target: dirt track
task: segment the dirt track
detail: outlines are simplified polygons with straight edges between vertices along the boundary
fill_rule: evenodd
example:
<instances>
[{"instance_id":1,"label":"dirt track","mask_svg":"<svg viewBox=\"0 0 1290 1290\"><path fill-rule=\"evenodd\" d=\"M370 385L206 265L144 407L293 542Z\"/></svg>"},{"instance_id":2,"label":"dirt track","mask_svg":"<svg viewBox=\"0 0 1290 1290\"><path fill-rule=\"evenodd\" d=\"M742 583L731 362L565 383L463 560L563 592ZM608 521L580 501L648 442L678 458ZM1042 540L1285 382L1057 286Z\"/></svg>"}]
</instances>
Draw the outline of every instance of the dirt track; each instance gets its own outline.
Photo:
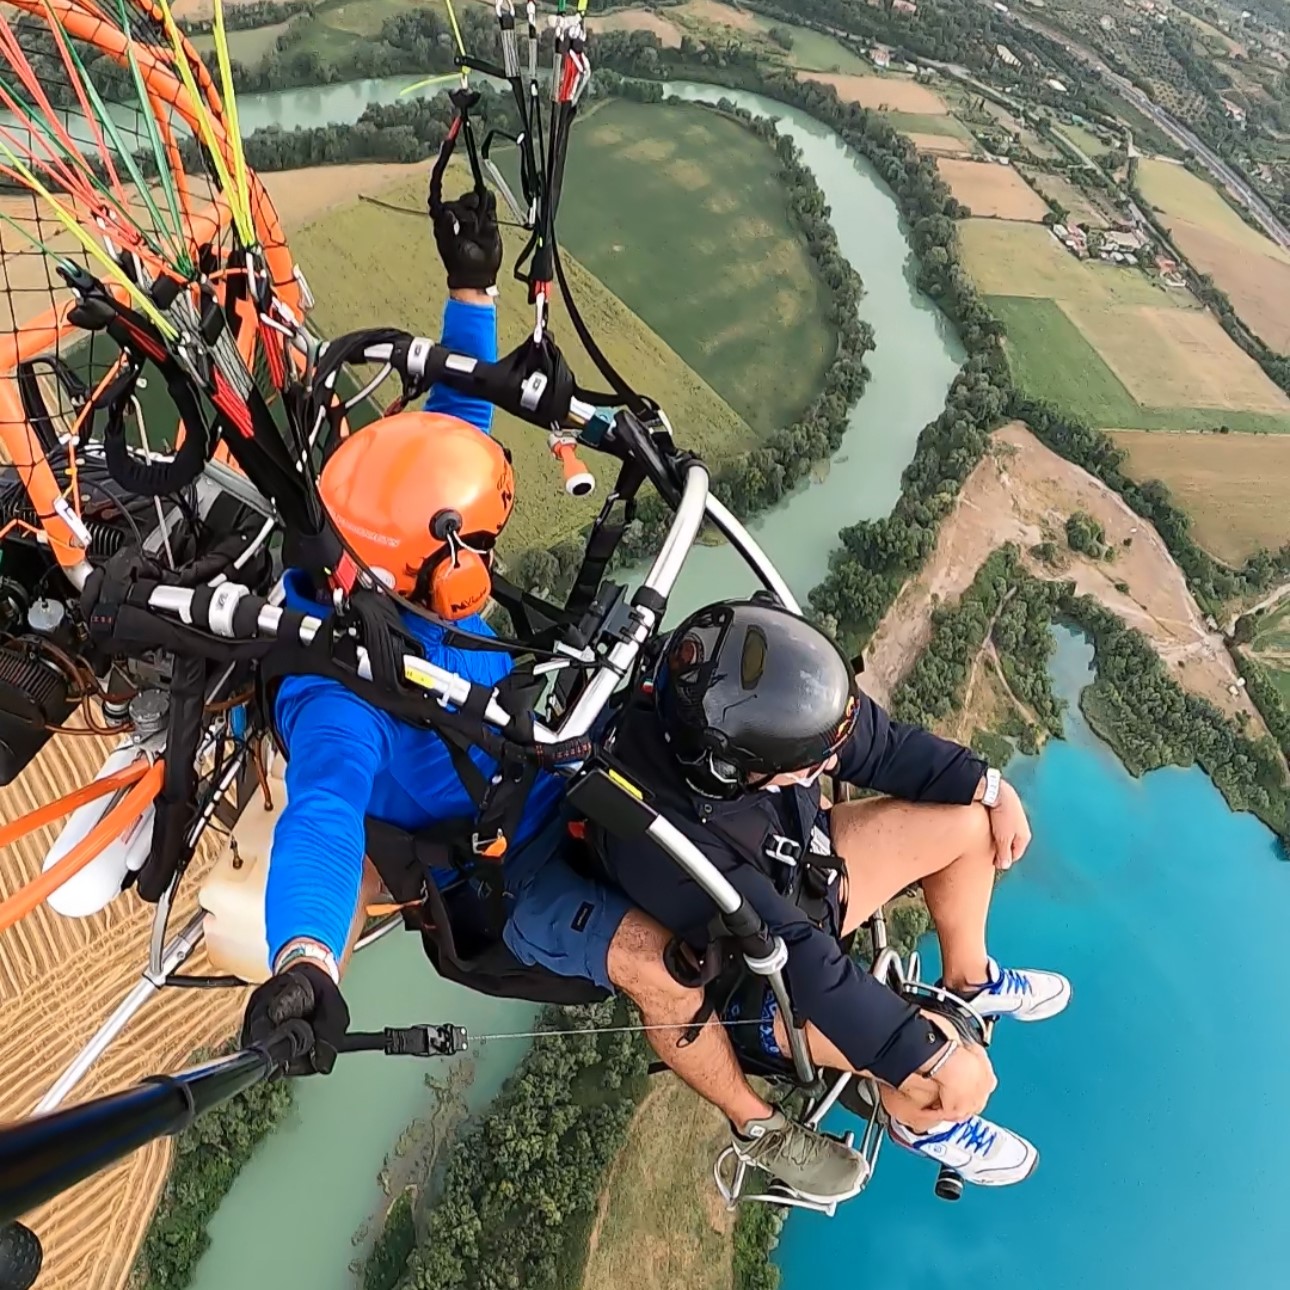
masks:
<instances>
[{"instance_id":1,"label":"dirt track","mask_svg":"<svg viewBox=\"0 0 1290 1290\"><path fill-rule=\"evenodd\" d=\"M1230 716L1248 712L1251 732L1264 733L1263 721L1242 690L1234 697L1227 692L1238 676L1218 632L1210 630L1158 533L1100 481L1041 445L1022 423L1013 423L995 432L992 450L969 477L950 516L943 522L934 552L920 575L906 584L866 650L865 688L882 702L889 701L891 693L928 642L933 604L955 600L968 586L988 554L1009 541L1023 550L1050 539L1070 558L1069 567L1058 575L1026 555L1027 564L1038 576L1067 578L1150 638L1174 676L1184 687L1206 698ZM1095 517L1117 555L1112 563L1092 561L1066 550L1064 520L1077 509ZM1128 585L1128 594L1116 590L1116 582Z\"/></svg>"}]
</instances>

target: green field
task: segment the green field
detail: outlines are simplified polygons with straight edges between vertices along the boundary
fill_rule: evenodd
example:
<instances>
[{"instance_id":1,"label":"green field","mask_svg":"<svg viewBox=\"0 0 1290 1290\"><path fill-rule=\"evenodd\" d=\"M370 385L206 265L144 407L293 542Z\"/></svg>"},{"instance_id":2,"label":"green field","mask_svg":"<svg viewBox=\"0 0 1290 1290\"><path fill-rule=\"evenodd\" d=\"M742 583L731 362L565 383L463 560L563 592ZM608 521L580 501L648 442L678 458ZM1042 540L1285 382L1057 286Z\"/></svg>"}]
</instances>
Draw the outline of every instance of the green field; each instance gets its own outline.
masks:
<instances>
[{"instance_id":1,"label":"green field","mask_svg":"<svg viewBox=\"0 0 1290 1290\"><path fill-rule=\"evenodd\" d=\"M834 72L846 74L872 73L874 69L867 60L855 54L834 38L811 29L792 25L757 16L757 23L766 30L776 27L791 34L793 41L792 50L786 53L786 62L800 70ZM783 55L784 51L772 42L771 48Z\"/></svg>"},{"instance_id":2,"label":"green field","mask_svg":"<svg viewBox=\"0 0 1290 1290\"><path fill-rule=\"evenodd\" d=\"M894 128L905 133L939 135L957 138L969 143L975 143L975 138L969 129L953 115L928 115L899 111L889 111L882 113L883 118Z\"/></svg>"},{"instance_id":3,"label":"green field","mask_svg":"<svg viewBox=\"0 0 1290 1290\"><path fill-rule=\"evenodd\" d=\"M292 233L292 246L319 301L313 320L325 336L364 327L390 324L437 337L446 289L421 208L425 190L419 182L383 193L381 200L413 210L410 215L359 201L332 211L321 220ZM613 364L668 411L680 443L715 459L750 446L754 436L746 423L659 338L569 255L565 257L571 285L588 325ZM547 449L547 435L541 431L499 414L496 432L514 454L519 490L517 512L504 537L503 549L513 553L537 546L550 547L592 518L613 478L612 464L591 454L588 463L598 478L597 494L578 503L564 496L559 468ZM517 345L533 325L525 288L513 280L508 267L519 246L508 229L507 270L502 276L499 312L500 347L504 354ZM553 330L578 379L592 389L604 386L576 339L558 300L553 308ZM447 184L451 190L468 182L463 168Z\"/></svg>"},{"instance_id":4,"label":"green field","mask_svg":"<svg viewBox=\"0 0 1290 1290\"><path fill-rule=\"evenodd\" d=\"M227 33L228 46L231 59L251 68L255 67L274 47L278 38L288 28L289 22L279 22L267 26L242 30L234 30ZM191 36L192 43L199 53L205 55L214 51L214 37L210 34Z\"/></svg>"},{"instance_id":5,"label":"green field","mask_svg":"<svg viewBox=\"0 0 1290 1290\"><path fill-rule=\"evenodd\" d=\"M1061 123L1053 125L1054 131L1064 136L1078 148L1091 158L1095 160L1109 151L1108 145L1088 130L1078 125Z\"/></svg>"},{"instance_id":6,"label":"green field","mask_svg":"<svg viewBox=\"0 0 1290 1290\"><path fill-rule=\"evenodd\" d=\"M1259 630L1252 643L1253 647L1256 651L1273 650L1284 653L1290 653L1290 599L1263 615L1260 621Z\"/></svg>"},{"instance_id":7,"label":"green field","mask_svg":"<svg viewBox=\"0 0 1290 1290\"><path fill-rule=\"evenodd\" d=\"M826 316L831 300L790 220L774 151L739 124L694 106L645 105L613 100L576 131L570 153L561 219L564 244L760 433L791 423L818 393L837 344Z\"/></svg>"},{"instance_id":8,"label":"green field","mask_svg":"<svg viewBox=\"0 0 1290 1290\"><path fill-rule=\"evenodd\" d=\"M1026 395L1046 400L1091 425L1106 428L1183 431L1213 429L1223 423L1235 431L1290 433L1290 417L1230 410L1145 407L1137 402L1057 303L1053 299L1011 296L989 296L989 306L1003 324L1008 338L1007 351L1014 378Z\"/></svg>"}]
</instances>

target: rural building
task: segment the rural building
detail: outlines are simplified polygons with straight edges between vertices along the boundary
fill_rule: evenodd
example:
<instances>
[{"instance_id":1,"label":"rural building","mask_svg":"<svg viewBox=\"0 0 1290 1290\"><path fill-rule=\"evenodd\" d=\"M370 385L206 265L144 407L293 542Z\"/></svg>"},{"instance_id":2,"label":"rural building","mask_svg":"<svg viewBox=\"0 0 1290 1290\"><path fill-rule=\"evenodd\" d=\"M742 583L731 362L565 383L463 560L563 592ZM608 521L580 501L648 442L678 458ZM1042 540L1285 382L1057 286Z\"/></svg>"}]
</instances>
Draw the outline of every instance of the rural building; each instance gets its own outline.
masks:
<instances>
[{"instance_id":1,"label":"rural building","mask_svg":"<svg viewBox=\"0 0 1290 1290\"><path fill-rule=\"evenodd\" d=\"M1246 113L1245 109L1224 99L1222 101L1226 114L1239 123L1243 123L1246 119Z\"/></svg>"},{"instance_id":2,"label":"rural building","mask_svg":"<svg viewBox=\"0 0 1290 1290\"><path fill-rule=\"evenodd\" d=\"M1067 88L1061 81L1054 78L1049 78L1044 82L1048 87L1060 93L1067 93Z\"/></svg>"},{"instance_id":3,"label":"rural building","mask_svg":"<svg viewBox=\"0 0 1290 1290\"><path fill-rule=\"evenodd\" d=\"M1139 248L1145 244L1146 238L1137 230L1126 231L1114 230L1108 230L1103 233L1104 244L1109 250L1121 252L1131 255L1135 254Z\"/></svg>"},{"instance_id":4,"label":"rural building","mask_svg":"<svg viewBox=\"0 0 1290 1290\"><path fill-rule=\"evenodd\" d=\"M1005 65L1012 67L1017 67L1021 65L1020 59L1006 46L999 43L996 47L996 51L999 58Z\"/></svg>"},{"instance_id":5,"label":"rural building","mask_svg":"<svg viewBox=\"0 0 1290 1290\"><path fill-rule=\"evenodd\" d=\"M1115 21L1113 17L1109 15L1103 15L1099 20L1099 25L1105 30L1109 31L1114 29L1115 25Z\"/></svg>"},{"instance_id":6,"label":"rural building","mask_svg":"<svg viewBox=\"0 0 1290 1290\"><path fill-rule=\"evenodd\" d=\"M1178 262L1172 258L1162 254L1156 256L1154 262L1157 269L1163 274L1176 273L1179 268Z\"/></svg>"},{"instance_id":7,"label":"rural building","mask_svg":"<svg viewBox=\"0 0 1290 1290\"><path fill-rule=\"evenodd\" d=\"M1002 14L1007 14L1009 11L1008 6L1000 2L1000 0L995 0L993 7L996 11Z\"/></svg>"},{"instance_id":8,"label":"rural building","mask_svg":"<svg viewBox=\"0 0 1290 1290\"><path fill-rule=\"evenodd\" d=\"M889 48L881 45L875 45L870 51L870 57L875 67L882 68L889 68L891 60L891 52Z\"/></svg>"},{"instance_id":9,"label":"rural building","mask_svg":"<svg viewBox=\"0 0 1290 1290\"><path fill-rule=\"evenodd\" d=\"M893 0L891 8L895 12L913 15L917 12L917 4L910 0Z\"/></svg>"}]
</instances>

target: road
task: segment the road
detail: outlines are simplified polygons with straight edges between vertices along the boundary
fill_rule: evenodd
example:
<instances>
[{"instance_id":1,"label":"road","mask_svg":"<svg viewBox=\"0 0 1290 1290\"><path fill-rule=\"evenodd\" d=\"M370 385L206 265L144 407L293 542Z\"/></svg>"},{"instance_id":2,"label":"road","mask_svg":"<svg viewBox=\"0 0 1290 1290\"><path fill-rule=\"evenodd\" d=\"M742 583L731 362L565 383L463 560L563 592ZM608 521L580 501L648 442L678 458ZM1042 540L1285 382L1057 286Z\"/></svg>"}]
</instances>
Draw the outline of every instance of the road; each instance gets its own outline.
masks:
<instances>
[{"instance_id":1,"label":"road","mask_svg":"<svg viewBox=\"0 0 1290 1290\"><path fill-rule=\"evenodd\" d=\"M1191 152L1208 172L1246 207L1271 239L1284 248L1290 249L1290 233L1259 194L1219 156L1186 127L1162 109L1134 84L1108 67L1097 55L1061 32L1014 12L1009 15L1009 20L1057 42L1069 53L1096 72L1123 97L1146 116L1179 145Z\"/></svg>"}]
</instances>

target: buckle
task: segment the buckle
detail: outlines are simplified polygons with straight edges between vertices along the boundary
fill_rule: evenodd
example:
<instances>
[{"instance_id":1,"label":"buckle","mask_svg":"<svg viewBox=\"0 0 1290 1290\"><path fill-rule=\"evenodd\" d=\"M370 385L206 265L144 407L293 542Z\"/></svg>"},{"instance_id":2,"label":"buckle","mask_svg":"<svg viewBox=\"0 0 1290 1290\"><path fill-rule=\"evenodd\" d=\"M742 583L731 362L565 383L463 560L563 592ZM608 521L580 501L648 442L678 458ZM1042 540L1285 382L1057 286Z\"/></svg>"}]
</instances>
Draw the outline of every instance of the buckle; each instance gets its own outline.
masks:
<instances>
[{"instance_id":1,"label":"buckle","mask_svg":"<svg viewBox=\"0 0 1290 1290\"><path fill-rule=\"evenodd\" d=\"M801 844L783 835L772 834L763 849L763 855L767 858L796 868L804 849Z\"/></svg>"},{"instance_id":2,"label":"buckle","mask_svg":"<svg viewBox=\"0 0 1290 1290\"><path fill-rule=\"evenodd\" d=\"M473 832L471 836L472 850L475 856L495 861L501 860L507 852L508 843L504 833L499 829L492 839L482 839L478 832Z\"/></svg>"}]
</instances>

